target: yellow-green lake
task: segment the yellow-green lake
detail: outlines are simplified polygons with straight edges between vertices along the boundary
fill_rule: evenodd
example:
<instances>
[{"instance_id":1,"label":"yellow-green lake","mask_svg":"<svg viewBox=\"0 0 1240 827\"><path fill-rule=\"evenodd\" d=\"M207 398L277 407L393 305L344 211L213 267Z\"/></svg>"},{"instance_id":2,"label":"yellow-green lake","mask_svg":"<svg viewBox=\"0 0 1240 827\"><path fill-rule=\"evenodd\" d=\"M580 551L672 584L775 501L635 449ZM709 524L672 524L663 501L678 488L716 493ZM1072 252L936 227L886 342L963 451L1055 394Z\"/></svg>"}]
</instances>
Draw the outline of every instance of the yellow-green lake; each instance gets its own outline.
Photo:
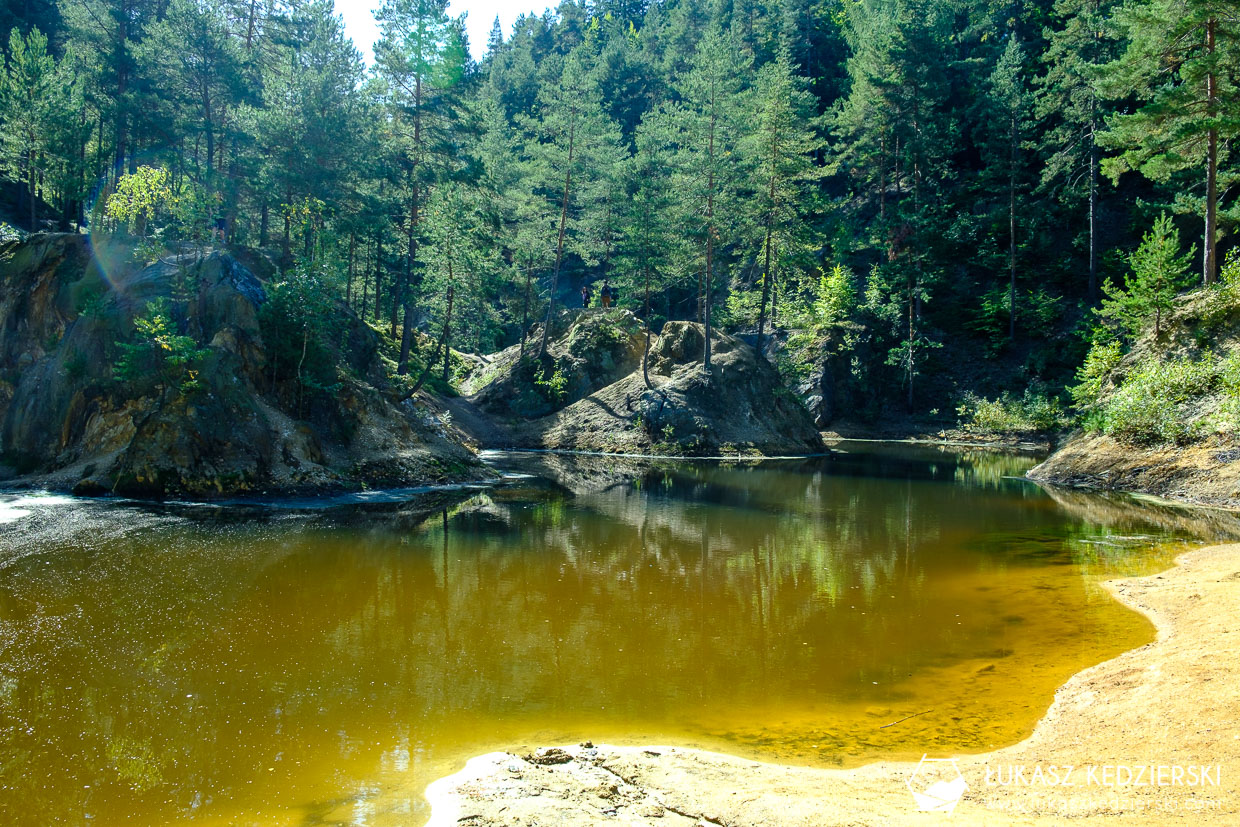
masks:
<instances>
[{"instance_id":1,"label":"yellow-green lake","mask_svg":"<svg viewBox=\"0 0 1240 827\"><path fill-rule=\"evenodd\" d=\"M1044 490L1018 478L1034 461L1025 457L847 443L825 458L754 463L684 462L498 454L488 460L511 475L498 487L420 495L381 492L329 500L156 505L15 493L0 495L0 817L4 824L408 824L427 817L422 788L478 752L585 740L693 745L775 761L843 767L878 758L990 749L1025 737L1070 674L1153 638L1150 623L1109 597L1100 580L1163 568L1185 544L1234 535L1227 519L1114 497Z\"/></svg>"}]
</instances>

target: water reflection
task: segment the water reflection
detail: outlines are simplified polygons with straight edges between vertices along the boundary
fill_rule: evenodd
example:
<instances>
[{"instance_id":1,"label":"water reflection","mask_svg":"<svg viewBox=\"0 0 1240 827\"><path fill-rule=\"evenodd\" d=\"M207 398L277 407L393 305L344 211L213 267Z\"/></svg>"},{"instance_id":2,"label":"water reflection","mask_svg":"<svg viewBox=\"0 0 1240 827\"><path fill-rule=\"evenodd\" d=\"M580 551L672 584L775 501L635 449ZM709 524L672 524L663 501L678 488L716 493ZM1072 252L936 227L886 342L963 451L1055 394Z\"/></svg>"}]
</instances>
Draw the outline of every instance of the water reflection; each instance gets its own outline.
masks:
<instances>
[{"instance_id":1,"label":"water reflection","mask_svg":"<svg viewBox=\"0 0 1240 827\"><path fill-rule=\"evenodd\" d=\"M773 463L677 463L530 455L497 457L495 463L529 475L491 492L449 491L408 503L374 503L319 510L22 501L24 515L0 530L0 817L7 823L165 821L402 822L422 816L421 787L472 752L542 741L587 738L674 740L769 758L831 764L932 750L985 749L1025 734L1068 674L1148 638L1149 625L1096 590L1096 575L1133 572L1164 563L1183 541L1226 531L1219 524L1124 501L1043 491L1016 478L1033 460L931 451L854 448L822 459Z\"/></svg>"}]
</instances>

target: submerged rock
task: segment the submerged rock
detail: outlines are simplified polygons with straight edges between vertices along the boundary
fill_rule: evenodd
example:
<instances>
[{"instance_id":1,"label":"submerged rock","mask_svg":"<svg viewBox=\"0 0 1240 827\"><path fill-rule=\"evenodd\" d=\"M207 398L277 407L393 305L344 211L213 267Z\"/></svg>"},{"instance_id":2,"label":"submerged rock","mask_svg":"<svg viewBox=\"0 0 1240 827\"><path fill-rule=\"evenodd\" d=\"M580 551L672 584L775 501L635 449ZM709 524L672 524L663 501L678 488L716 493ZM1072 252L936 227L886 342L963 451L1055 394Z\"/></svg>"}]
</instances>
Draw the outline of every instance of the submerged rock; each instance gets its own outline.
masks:
<instances>
[{"instance_id":1,"label":"submerged rock","mask_svg":"<svg viewBox=\"0 0 1240 827\"><path fill-rule=\"evenodd\" d=\"M336 309L331 324L340 329L339 344L318 368L336 379L331 389L309 392L279 369L264 333L259 312L267 298L267 287L253 272L228 253L215 252L201 259L161 261L144 268L129 267L124 249L92 249L89 238L72 234L34 234L24 241L0 244L0 450L24 482L71 489L86 496L110 492L139 496L213 496L252 492L383 485L412 485L483 478L489 474L435 419L427 399L395 403L387 392L377 335L341 304ZM167 300L176 334L188 337L200 352L192 392L171 392L164 383L119 381L115 368L121 344L133 338L134 319L157 299Z\"/></svg>"}]
</instances>

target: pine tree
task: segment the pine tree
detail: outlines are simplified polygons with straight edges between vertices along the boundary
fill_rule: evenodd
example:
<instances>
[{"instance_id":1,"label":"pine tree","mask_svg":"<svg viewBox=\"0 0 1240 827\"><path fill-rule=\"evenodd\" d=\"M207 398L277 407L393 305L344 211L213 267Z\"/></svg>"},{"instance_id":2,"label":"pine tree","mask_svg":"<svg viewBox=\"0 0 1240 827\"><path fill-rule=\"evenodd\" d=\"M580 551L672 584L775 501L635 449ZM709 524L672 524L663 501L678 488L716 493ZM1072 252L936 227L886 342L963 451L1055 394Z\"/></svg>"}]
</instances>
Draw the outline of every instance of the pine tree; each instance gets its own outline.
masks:
<instances>
[{"instance_id":1,"label":"pine tree","mask_svg":"<svg viewBox=\"0 0 1240 827\"><path fill-rule=\"evenodd\" d=\"M1168 181L1174 173L1191 168L1204 173L1204 202L1203 281L1212 284L1217 276L1218 167L1224 142L1240 133L1240 86L1236 83L1240 65L1240 10L1234 3L1209 0L1130 0L1115 15L1115 25L1128 42L1124 54L1101 69L1102 87L1113 99L1134 96L1142 103L1135 113L1111 115L1100 141L1105 147L1122 149L1122 153L1103 162L1104 171L1114 179L1130 169L1156 181Z\"/></svg>"},{"instance_id":2,"label":"pine tree","mask_svg":"<svg viewBox=\"0 0 1240 827\"><path fill-rule=\"evenodd\" d=\"M593 76L585 70L579 50L565 57L555 81L541 86L538 101L539 119L532 125L541 140L532 148L544 179L542 186L554 200L559 216L556 228L555 255L550 284L548 309L539 352L540 359L546 353L554 320L554 312L565 252L571 246L578 250L588 249L588 243L579 239L578 204L580 200L579 191L601 176L611 174L611 169L620 159L615 153L619 143L615 125L605 114Z\"/></svg>"},{"instance_id":3,"label":"pine tree","mask_svg":"<svg viewBox=\"0 0 1240 827\"><path fill-rule=\"evenodd\" d=\"M1050 124L1041 142L1050 151L1041 176L1042 187L1058 186L1065 197L1085 197L1087 205L1088 293L1092 301L1097 298L1099 250L1098 230L1100 157L1098 135L1108 110L1098 90L1096 66L1114 57L1115 41L1106 36L1106 19L1113 4L1104 0L1056 0L1055 13L1062 21L1062 28L1045 31L1048 47L1041 58L1047 67L1046 75L1038 79L1037 116Z\"/></svg>"},{"instance_id":4,"label":"pine tree","mask_svg":"<svg viewBox=\"0 0 1240 827\"><path fill-rule=\"evenodd\" d=\"M808 234L807 214L814 203L812 190L824 172L815 159L827 145L820 132L821 120L816 113L816 102L807 89L807 81L795 74L789 50L783 47L773 61L759 69L756 85L756 117L753 130L745 137L743 147L755 172L752 190L758 193L759 221L763 228L762 258L763 262L762 288L757 331L759 353L762 349L768 305L775 279L780 250L786 250L798 244Z\"/></svg>"},{"instance_id":5,"label":"pine tree","mask_svg":"<svg viewBox=\"0 0 1240 827\"><path fill-rule=\"evenodd\" d=\"M700 315L705 327L703 367L709 374L711 365L712 308L718 271L719 243L730 222L735 221L737 189L743 174L737 149L742 133L742 80L745 70L733 45L717 28L711 28L702 38L691 60L689 70L674 83L682 102L670 110L679 148L677 190L681 197L682 221L701 249L699 303Z\"/></svg>"},{"instance_id":6,"label":"pine tree","mask_svg":"<svg viewBox=\"0 0 1240 827\"><path fill-rule=\"evenodd\" d=\"M664 276L670 267L678 237L673 227L672 214L675 198L672 189L672 175L674 168L672 145L675 135L664 112L648 113L635 133L635 152L625 166L628 199L620 241L620 257L633 285L639 273L643 299L642 303L646 329L642 366L644 383L651 388L647 363L653 326L651 304L652 290L665 286Z\"/></svg>"},{"instance_id":7,"label":"pine tree","mask_svg":"<svg viewBox=\"0 0 1240 827\"><path fill-rule=\"evenodd\" d=\"M1033 99L1027 87L1025 52L1014 33L1009 36L1006 46L988 80L989 94L986 99L985 124L989 139L987 146L992 174L987 181L990 188L1001 185L1006 191L1009 291L1009 340L1015 340L1017 309L1016 298L1018 202L1024 191L1026 137L1030 127Z\"/></svg>"},{"instance_id":8,"label":"pine tree","mask_svg":"<svg viewBox=\"0 0 1240 827\"><path fill-rule=\"evenodd\" d=\"M1190 282L1189 270L1191 258L1195 253L1195 246L1182 255L1179 231L1174 226L1171 218L1164 212L1159 217L1150 231L1146 233L1139 248L1129 256L1130 274L1124 288L1117 287L1109 279L1104 287L1105 297L1098 315L1119 329L1121 335L1131 338L1139 332L1150 316L1154 317L1156 337L1161 335L1163 315L1173 309L1175 296Z\"/></svg>"},{"instance_id":9,"label":"pine tree","mask_svg":"<svg viewBox=\"0 0 1240 827\"><path fill-rule=\"evenodd\" d=\"M412 292L419 237L420 212L427 193L436 178L434 155L445 151L444 123L447 93L459 82L464 70L464 58L454 46L452 22L447 14L447 0L388 0L375 16L382 28L382 38L376 46L377 67L390 86L390 100L395 114L403 123L408 204L405 222L406 266L397 292L404 305L398 373L406 374L412 341ZM395 312L393 308L392 338L396 338Z\"/></svg>"},{"instance_id":10,"label":"pine tree","mask_svg":"<svg viewBox=\"0 0 1240 827\"><path fill-rule=\"evenodd\" d=\"M9 52L0 81L0 121L4 126L2 148L6 165L17 173L17 179L25 182L31 232L38 229L38 206L37 179L41 169L41 158L48 135L49 124L59 116L57 109L63 102L58 94L55 59L47 52L47 38L36 28L25 36L15 27L10 33Z\"/></svg>"}]
</instances>

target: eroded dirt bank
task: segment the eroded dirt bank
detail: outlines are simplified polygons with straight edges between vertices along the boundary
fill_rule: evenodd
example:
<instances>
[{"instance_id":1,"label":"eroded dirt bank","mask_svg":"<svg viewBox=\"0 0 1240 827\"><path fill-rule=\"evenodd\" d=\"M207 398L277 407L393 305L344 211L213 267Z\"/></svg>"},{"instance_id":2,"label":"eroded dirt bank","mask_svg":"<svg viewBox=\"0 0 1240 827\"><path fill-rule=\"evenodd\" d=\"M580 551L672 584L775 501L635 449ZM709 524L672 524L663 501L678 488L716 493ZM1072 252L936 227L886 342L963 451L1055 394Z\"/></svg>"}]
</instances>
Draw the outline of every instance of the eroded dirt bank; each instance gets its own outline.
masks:
<instances>
[{"instance_id":1,"label":"eroded dirt bank","mask_svg":"<svg viewBox=\"0 0 1240 827\"><path fill-rule=\"evenodd\" d=\"M969 786L951 817L952 824L1051 824L1071 818L1107 818L1142 824L1179 823L1236 824L1240 812L1240 543L1199 549L1180 555L1175 568L1154 576L1110 581L1105 586L1120 600L1150 617L1158 629L1157 641L1077 674L1058 690L1050 708L1029 739L1006 749L958 758L959 772ZM505 752L474 757L461 772L433 783L426 793L432 805L431 825L733 825L918 824L946 822L942 815L919 812L905 782L917 771L916 763L882 762L851 770L825 770L765 764L726 755L673 747L619 747L584 745L539 751L525 758ZM1198 783L1187 784L1191 767Z\"/></svg>"},{"instance_id":2,"label":"eroded dirt bank","mask_svg":"<svg viewBox=\"0 0 1240 827\"><path fill-rule=\"evenodd\" d=\"M1199 444L1156 448L1136 448L1101 434L1084 434L1076 436L1045 461L1027 474L1031 479L1056 485L1092 489L1140 492L1183 502L1236 508L1240 504L1240 451L1229 440L1211 439Z\"/></svg>"}]
</instances>

